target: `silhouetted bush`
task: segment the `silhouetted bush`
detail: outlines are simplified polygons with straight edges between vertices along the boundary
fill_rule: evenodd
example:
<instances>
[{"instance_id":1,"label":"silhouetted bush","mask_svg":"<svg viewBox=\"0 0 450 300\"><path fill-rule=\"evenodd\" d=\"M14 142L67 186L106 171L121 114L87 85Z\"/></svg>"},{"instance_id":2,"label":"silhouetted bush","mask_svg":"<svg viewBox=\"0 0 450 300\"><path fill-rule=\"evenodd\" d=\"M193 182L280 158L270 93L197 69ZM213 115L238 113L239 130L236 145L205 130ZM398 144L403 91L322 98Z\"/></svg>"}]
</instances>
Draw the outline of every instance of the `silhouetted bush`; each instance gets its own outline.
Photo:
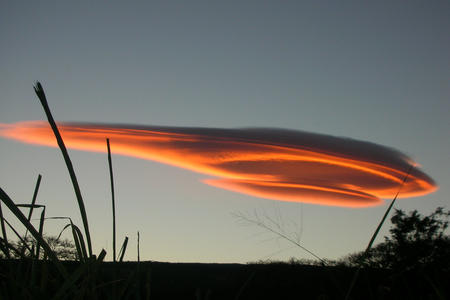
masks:
<instances>
[{"instance_id":1,"label":"silhouetted bush","mask_svg":"<svg viewBox=\"0 0 450 300\"><path fill-rule=\"evenodd\" d=\"M436 267L448 270L450 266L450 236L445 233L448 226L448 219L450 215L450 211L445 211L442 207L438 207L435 211L428 216L422 216L415 210L406 215L402 210L396 210L391 219L392 225L389 237L385 237L385 241L370 249L367 253L361 252L349 255L341 261L343 264L353 266L384 268L402 270L414 269L420 267Z\"/></svg>"},{"instance_id":2,"label":"silhouetted bush","mask_svg":"<svg viewBox=\"0 0 450 300\"><path fill-rule=\"evenodd\" d=\"M67 239L60 239L55 236L44 236L44 239L55 253L59 260L78 260L77 253L74 243ZM29 236L20 241L14 241L10 242L13 247L19 251L22 251L22 256L18 253L14 251L10 251L11 258L15 259L19 259L24 256L28 258L33 258L35 253L30 253L29 249L36 250L36 240ZM41 259L48 259L43 251L41 251L39 257ZM6 259L4 254L0 252L0 258ZM25 241L26 245L23 245Z\"/></svg>"}]
</instances>

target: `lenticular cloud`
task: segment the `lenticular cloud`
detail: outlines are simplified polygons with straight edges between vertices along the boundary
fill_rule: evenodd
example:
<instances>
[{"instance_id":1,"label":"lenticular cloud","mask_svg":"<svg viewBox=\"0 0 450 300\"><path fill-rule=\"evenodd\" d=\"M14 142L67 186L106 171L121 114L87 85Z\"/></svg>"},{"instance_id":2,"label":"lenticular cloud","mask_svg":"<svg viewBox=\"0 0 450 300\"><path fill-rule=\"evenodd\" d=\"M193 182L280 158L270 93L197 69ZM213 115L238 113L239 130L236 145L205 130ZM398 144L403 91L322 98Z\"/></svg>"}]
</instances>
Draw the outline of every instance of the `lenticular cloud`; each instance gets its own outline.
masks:
<instances>
[{"instance_id":1,"label":"lenticular cloud","mask_svg":"<svg viewBox=\"0 0 450 300\"><path fill-rule=\"evenodd\" d=\"M417 164L407 156L394 149L368 142L300 131L266 128L223 129L211 128L147 126L106 124L72 123L59 123L58 125L67 147L80 150L102 152L106 151L105 139L110 138L113 153L156 161L201 173L214 177L203 180L205 184L253 196L275 200L352 207L364 207L382 204L382 198L392 198L397 192L409 170L411 170L401 190L400 198L424 195L436 190L437 186L431 178L417 168ZM0 129L0 136L32 144L57 147L56 141L48 124L42 121L28 121L11 124L1 124Z\"/></svg>"}]
</instances>

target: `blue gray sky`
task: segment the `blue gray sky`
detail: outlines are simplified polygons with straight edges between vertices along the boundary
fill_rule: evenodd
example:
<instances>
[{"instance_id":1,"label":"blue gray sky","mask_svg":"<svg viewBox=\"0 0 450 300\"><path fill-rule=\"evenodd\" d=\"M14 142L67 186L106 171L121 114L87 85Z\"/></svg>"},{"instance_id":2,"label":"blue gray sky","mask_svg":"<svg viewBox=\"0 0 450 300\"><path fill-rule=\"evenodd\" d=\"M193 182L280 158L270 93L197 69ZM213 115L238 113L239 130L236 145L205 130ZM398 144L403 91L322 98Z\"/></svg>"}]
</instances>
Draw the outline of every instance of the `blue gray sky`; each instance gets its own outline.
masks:
<instances>
[{"instance_id":1,"label":"blue gray sky","mask_svg":"<svg viewBox=\"0 0 450 300\"><path fill-rule=\"evenodd\" d=\"M29 120L44 120L45 116L31 85L38 79L43 85L55 118L60 121L119 123L150 125L233 128L248 127L268 127L292 129L353 138L393 147L411 156L440 186L439 191L427 196L399 200L395 207L408 211L416 208L425 215L439 206L449 207L450 151L450 18L450 3L446 1L273 1L129 1L125 4L118 1L67 1L11 2L2 1L0 5L0 82L1 124ZM353 209L267 200L223 190L201 183L203 175L154 162L115 155L113 159L116 188L118 238L130 237L128 260L136 259L136 231L141 231L141 259L162 261L243 262L265 259L310 258L307 254L254 226L244 226L231 215L236 212L266 214L281 221L286 231L299 234L303 245L321 257L334 258L365 248L388 203L374 208ZM58 149L33 146L0 138L0 186L18 203L30 202L38 173L43 175L38 202L47 205L48 216L71 216L81 224L71 183ZM106 155L97 153L70 151L84 196L96 253L103 247L112 254L110 190ZM50 220L46 225L48 234L57 234L65 224ZM389 231L386 225L381 235Z\"/></svg>"}]
</instances>

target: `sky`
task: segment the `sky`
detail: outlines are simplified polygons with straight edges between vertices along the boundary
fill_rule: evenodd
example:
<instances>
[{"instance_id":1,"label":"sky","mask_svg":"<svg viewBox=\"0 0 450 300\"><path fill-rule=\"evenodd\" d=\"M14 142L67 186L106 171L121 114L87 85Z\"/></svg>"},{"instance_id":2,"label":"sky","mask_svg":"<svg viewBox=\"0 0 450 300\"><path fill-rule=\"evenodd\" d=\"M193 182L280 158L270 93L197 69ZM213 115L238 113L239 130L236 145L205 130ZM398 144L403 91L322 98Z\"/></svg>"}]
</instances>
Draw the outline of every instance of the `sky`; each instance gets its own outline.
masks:
<instances>
[{"instance_id":1,"label":"sky","mask_svg":"<svg viewBox=\"0 0 450 300\"><path fill-rule=\"evenodd\" d=\"M386 146L404 153L420 165L420 169L435 181L440 189L425 196L398 199L394 208L428 214L440 205L449 208L450 155L450 26L448 1L379 1L368 3L356 1L129 1L126 5L119 2L1 1L0 6L0 123L47 119L32 87L37 79L42 83L56 121L136 125L145 127L212 128L239 130L253 128L285 129L353 139ZM119 245L125 236L131 238L125 259L136 260L137 230L140 234L140 257L144 260L183 262L245 262L269 259L310 258L309 254L255 226L241 222L234 214L272 218L290 235L299 237L302 245L321 257L333 259L364 249L394 194L378 205L362 208L274 200L219 188L203 183L212 176L155 161L116 154L113 138L111 143L116 195L116 217ZM59 150L0 138L0 187L17 203L30 203L38 173L43 176L37 202L46 205L46 216L71 216L81 227L81 220L69 176ZM112 219L108 164L106 153L70 149L69 153L79 180L88 216L94 251L98 254L103 247L112 260ZM45 226L47 234L58 234L65 223L49 219ZM386 223L377 241L382 241L390 228Z\"/></svg>"}]
</instances>

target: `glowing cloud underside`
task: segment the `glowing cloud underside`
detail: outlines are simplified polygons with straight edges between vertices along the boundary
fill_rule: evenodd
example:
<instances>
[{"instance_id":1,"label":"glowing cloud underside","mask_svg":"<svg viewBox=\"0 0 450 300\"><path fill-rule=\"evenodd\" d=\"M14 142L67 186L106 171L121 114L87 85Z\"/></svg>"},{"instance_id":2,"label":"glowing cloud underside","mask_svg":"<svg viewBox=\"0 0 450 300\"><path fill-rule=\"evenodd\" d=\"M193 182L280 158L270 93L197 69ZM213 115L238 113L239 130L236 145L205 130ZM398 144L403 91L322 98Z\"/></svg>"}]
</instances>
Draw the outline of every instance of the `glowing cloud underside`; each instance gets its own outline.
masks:
<instances>
[{"instance_id":1,"label":"glowing cloud underside","mask_svg":"<svg viewBox=\"0 0 450 300\"><path fill-rule=\"evenodd\" d=\"M297 131L265 128L255 129L225 129L170 127L75 123L60 123L58 125L67 148L90 151L106 152L105 138L110 138L113 153L161 162L216 177L202 181L209 185L253 196L276 200L353 207L364 207L382 204L381 198L392 198L398 190L410 167L414 166L401 191L400 198L424 195L436 190L437 186L431 178L419 170L416 163L406 156L396 150L372 143L343 138ZM56 141L48 123L41 121L30 121L11 124L0 124L0 136L32 144L57 147Z\"/></svg>"}]
</instances>

